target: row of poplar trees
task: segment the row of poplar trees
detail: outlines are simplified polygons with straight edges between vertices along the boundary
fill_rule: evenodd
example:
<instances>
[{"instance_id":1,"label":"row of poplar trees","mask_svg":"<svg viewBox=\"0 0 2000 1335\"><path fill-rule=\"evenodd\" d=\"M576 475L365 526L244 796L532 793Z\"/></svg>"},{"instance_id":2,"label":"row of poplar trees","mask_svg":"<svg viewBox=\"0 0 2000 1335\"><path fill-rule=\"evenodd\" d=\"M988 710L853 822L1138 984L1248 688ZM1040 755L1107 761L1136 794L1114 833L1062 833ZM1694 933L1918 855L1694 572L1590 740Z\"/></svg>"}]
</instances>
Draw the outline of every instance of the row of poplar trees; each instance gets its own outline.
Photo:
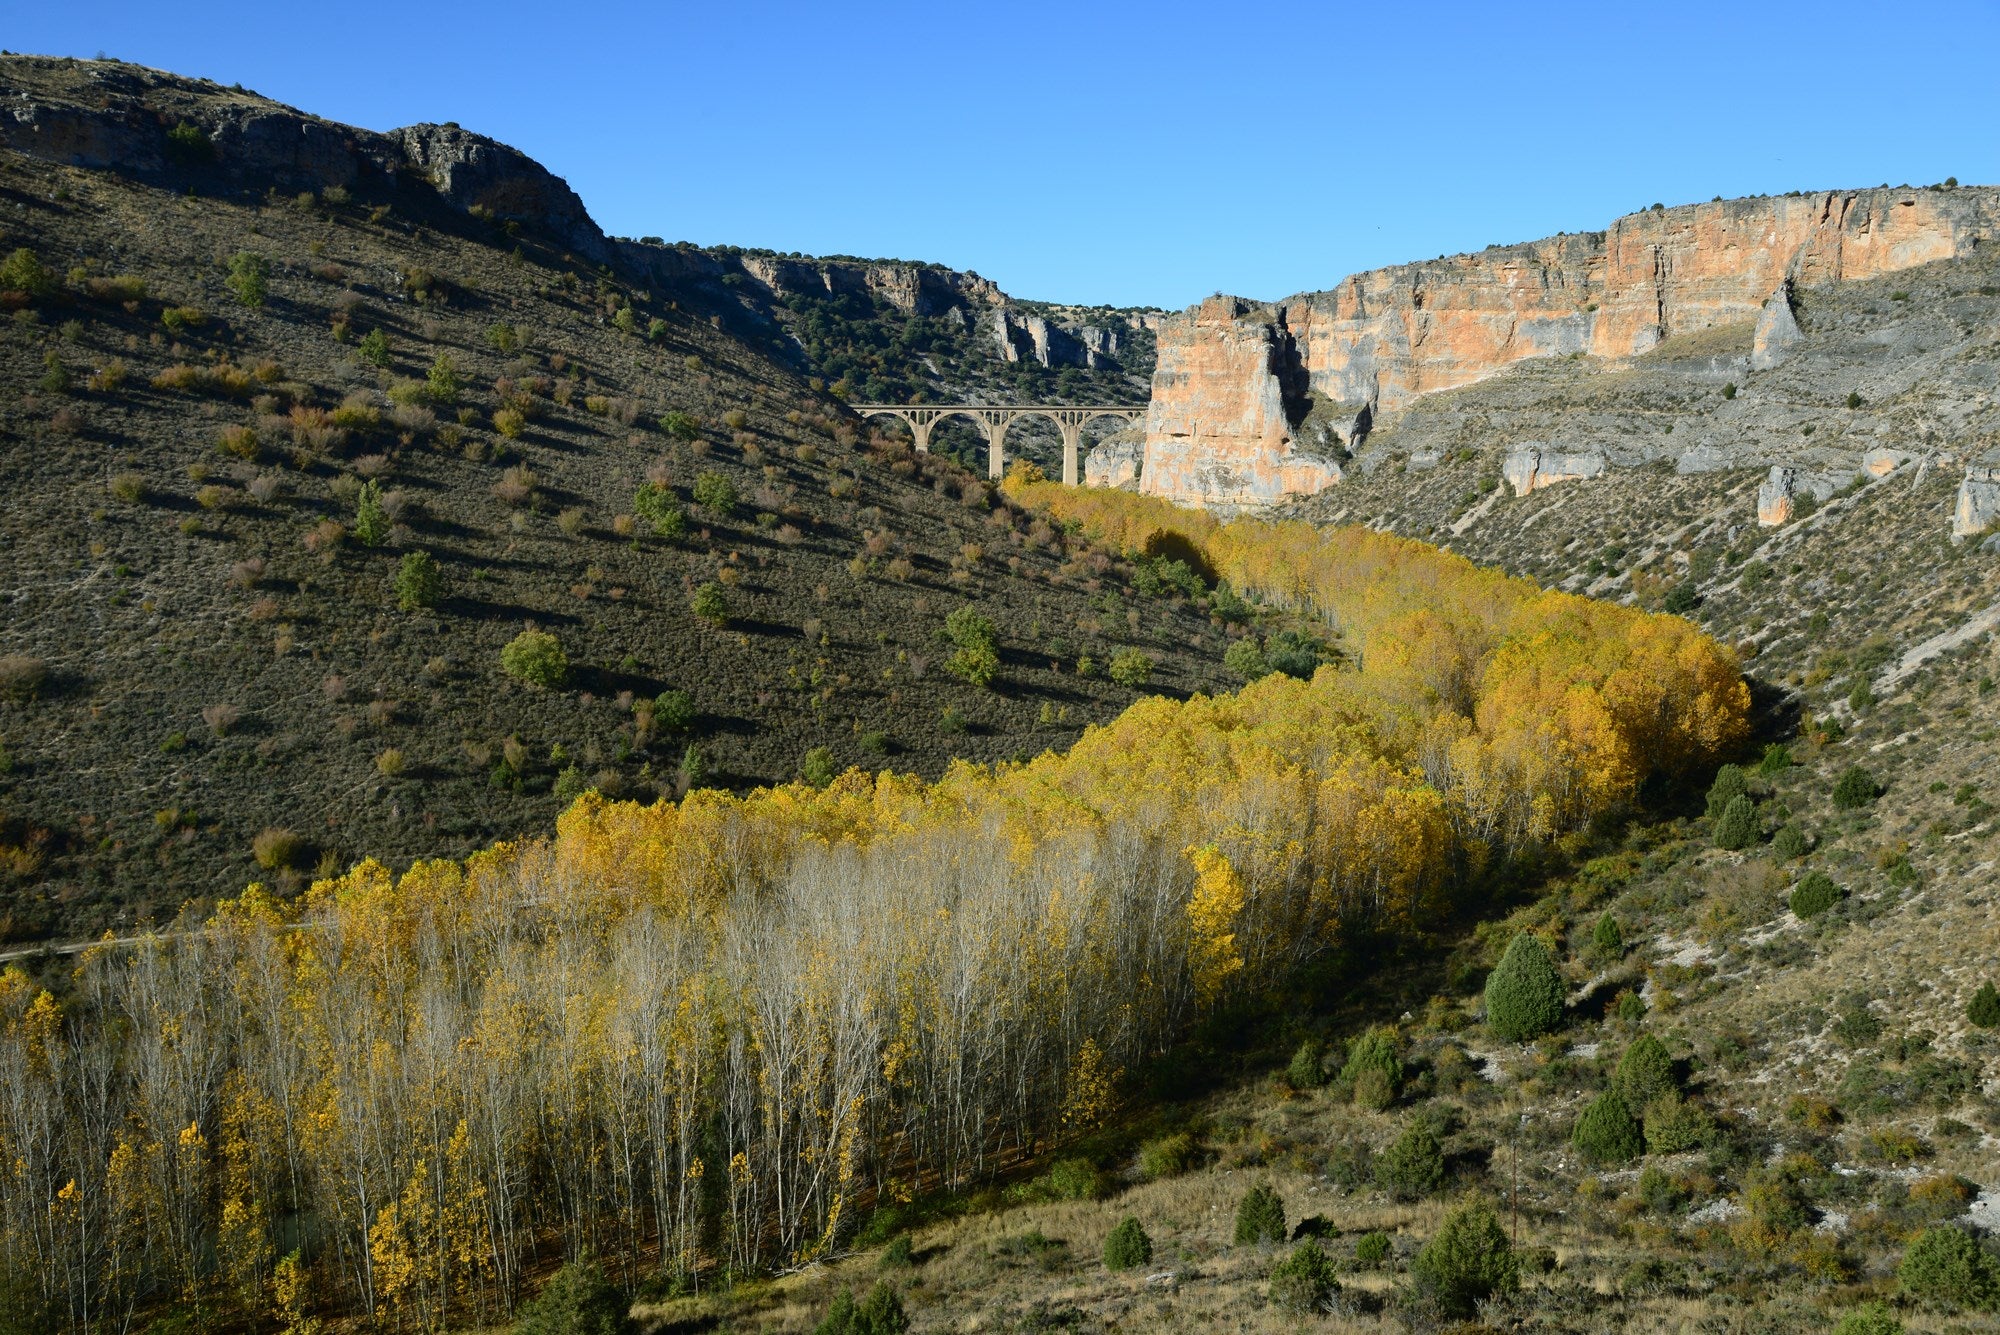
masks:
<instances>
[{"instance_id":1,"label":"row of poplar trees","mask_svg":"<svg viewBox=\"0 0 2000 1335\"><path fill-rule=\"evenodd\" d=\"M1629 801L1649 775L1707 764L1742 737L1748 699L1732 656L1681 621L1537 590L1420 545L1365 532L1209 522L1141 502L1052 490L1033 499L1135 550L1171 532L1239 586L1325 617L1350 657L1307 681L1274 675L1230 697L1144 700L1064 753L997 769L960 764L935 783L887 774L641 806L584 795L551 837L392 873L371 860L287 903L254 886L196 930L83 955L60 1000L11 972L0 983L0 1304L52 1329L123 1329L135 1313L172 1302L306 1331L319 1314L361 1313L400 1329L505 1319L549 1261L591 1254L626 1283L665 1273L688 1284L806 1261L836 1246L874 1204L973 1183L1095 1125L1115 1108L1121 1078L1238 991L1266 988L1348 935L1419 929L1489 861Z\"/></svg>"}]
</instances>

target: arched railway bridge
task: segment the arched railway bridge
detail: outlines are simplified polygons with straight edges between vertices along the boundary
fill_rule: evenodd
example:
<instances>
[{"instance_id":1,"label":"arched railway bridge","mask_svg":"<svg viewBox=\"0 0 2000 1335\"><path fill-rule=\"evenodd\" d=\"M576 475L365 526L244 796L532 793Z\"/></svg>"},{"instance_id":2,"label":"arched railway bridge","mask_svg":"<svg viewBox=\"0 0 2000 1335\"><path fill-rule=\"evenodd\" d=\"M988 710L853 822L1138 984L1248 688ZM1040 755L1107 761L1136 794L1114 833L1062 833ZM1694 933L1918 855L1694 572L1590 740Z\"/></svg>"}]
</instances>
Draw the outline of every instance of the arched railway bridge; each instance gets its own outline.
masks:
<instances>
[{"instance_id":1,"label":"arched railway bridge","mask_svg":"<svg viewBox=\"0 0 2000 1335\"><path fill-rule=\"evenodd\" d=\"M932 429L941 419L954 415L966 416L979 424L989 444L989 477L999 479L1004 471L1004 440L1009 425L1019 418L1040 415L1053 421L1060 431L1063 444L1063 483L1074 486L1079 482L1079 456L1082 427L1092 419L1104 416L1115 417L1129 423L1143 419L1147 411L1146 405L1053 406L968 404L934 405L855 404L851 409L861 416L889 415L909 425L919 451L928 452Z\"/></svg>"}]
</instances>

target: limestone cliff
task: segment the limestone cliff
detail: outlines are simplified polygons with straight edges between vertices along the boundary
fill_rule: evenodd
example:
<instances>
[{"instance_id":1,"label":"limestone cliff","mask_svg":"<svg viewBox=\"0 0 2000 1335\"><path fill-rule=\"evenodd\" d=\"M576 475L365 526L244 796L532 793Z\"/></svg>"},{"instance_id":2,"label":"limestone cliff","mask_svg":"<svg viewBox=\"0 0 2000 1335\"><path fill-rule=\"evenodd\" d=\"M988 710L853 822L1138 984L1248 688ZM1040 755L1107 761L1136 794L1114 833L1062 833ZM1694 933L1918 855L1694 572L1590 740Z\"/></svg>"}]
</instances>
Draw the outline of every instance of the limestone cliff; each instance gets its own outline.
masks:
<instances>
[{"instance_id":1,"label":"limestone cliff","mask_svg":"<svg viewBox=\"0 0 2000 1335\"><path fill-rule=\"evenodd\" d=\"M1618 219L1607 229L1356 274L1329 291L1299 295L1270 308L1216 298L1167 321L1160 334L1144 470L1147 490L1191 503L1257 504L1327 485L1338 473L1298 467L1285 415L1272 411L1274 386L1287 380L1354 419L1350 434L1365 433L1375 416L1404 407L1421 396L1478 382L1524 360L1583 354L1612 364L1647 352L1671 337L1738 323L1757 323L1754 366L1774 366L1797 336L1791 289L1873 277L1964 253L2000 233L2000 190L1989 188L1901 188L1745 199L1646 211Z\"/></svg>"}]
</instances>

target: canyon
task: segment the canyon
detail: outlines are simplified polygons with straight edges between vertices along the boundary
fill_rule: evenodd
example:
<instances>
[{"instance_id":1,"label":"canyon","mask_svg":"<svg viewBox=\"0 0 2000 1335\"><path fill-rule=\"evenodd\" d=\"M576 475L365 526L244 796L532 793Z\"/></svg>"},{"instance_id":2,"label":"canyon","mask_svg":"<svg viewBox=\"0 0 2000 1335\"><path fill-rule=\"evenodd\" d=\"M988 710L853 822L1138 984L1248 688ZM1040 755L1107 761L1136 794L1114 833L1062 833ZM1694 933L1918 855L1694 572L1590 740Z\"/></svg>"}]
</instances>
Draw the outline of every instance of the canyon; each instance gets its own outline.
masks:
<instances>
[{"instance_id":1,"label":"canyon","mask_svg":"<svg viewBox=\"0 0 2000 1335\"><path fill-rule=\"evenodd\" d=\"M1782 365L1801 336L1795 308L1806 292L1965 256L2000 232L2000 190L1951 184L1750 198L1647 210L1616 219L1606 231L1573 234L1355 274L1332 288L1265 305L1219 294L1162 323L1139 485L1144 493L1225 510L1262 507L1337 484L1350 457L1382 420L1431 395L1474 385L1524 363L1576 357L1613 372L1707 334L1741 330L1717 365L1741 378Z\"/></svg>"}]
</instances>

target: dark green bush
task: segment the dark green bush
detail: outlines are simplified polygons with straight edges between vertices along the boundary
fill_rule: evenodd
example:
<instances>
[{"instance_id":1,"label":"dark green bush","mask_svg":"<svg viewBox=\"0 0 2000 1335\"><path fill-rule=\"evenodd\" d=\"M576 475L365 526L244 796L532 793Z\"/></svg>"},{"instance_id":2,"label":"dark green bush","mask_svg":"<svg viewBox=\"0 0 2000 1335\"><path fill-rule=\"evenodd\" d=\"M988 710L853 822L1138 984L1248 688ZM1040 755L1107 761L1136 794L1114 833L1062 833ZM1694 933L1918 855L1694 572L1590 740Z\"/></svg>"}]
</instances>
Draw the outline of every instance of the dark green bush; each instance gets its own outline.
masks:
<instances>
[{"instance_id":1,"label":"dark green bush","mask_svg":"<svg viewBox=\"0 0 2000 1335\"><path fill-rule=\"evenodd\" d=\"M23 247L12 251L4 261L0 261L0 291L20 292L31 298L40 299L54 295L61 284L57 274L42 264L33 250Z\"/></svg>"},{"instance_id":2,"label":"dark green bush","mask_svg":"<svg viewBox=\"0 0 2000 1335\"><path fill-rule=\"evenodd\" d=\"M801 764L801 778L809 786L822 789L829 786L838 773L836 760L831 748L817 745L806 752Z\"/></svg>"},{"instance_id":3,"label":"dark green bush","mask_svg":"<svg viewBox=\"0 0 2000 1335\"><path fill-rule=\"evenodd\" d=\"M885 1283L878 1282L863 1301L857 1305L850 1289L844 1288L837 1294L826 1315L814 1328L814 1335L902 1335L909 1330L909 1320L895 1290Z\"/></svg>"},{"instance_id":4,"label":"dark green bush","mask_svg":"<svg viewBox=\"0 0 2000 1335\"><path fill-rule=\"evenodd\" d=\"M1789 747L1780 743L1772 743L1767 745L1756 770L1759 774L1769 776L1783 773L1790 769L1794 763Z\"/></svg>"},{"instance_id":5,"label":"dark green bush","mask_svg":"<svg viewBox=\"0 0 2000 1335\"><path fill-rule=\"evenodd\" d=\"M660 419L661 429L671 437L682 440L693 440L700 434L700 424L699 418L685 412L676 410L665 413Z\"/></svg>"},{"instance_id":6,"label":"dark green bush","mask_svg":"<svg viewBox=\"0 0 2000 1335\"><path fill-rule=\"evenodd\" d=\"M1905 1327L1888 1308L1878 1303L1867 1303L1844 1314L1833 1330L1833 1335L1904 1335Z\"/></svg>"},{"instance_id":7,"label":"dark green bush","mask_svg":"<svg viewBox=\"0 0 2000 1335\"><path fill-rule=\"evenodd\" d=\"M268 297L269 262L263 255L249 251L239 251L230 260L228 277L226 283L242 305L252 308L263 307Z\"/></svg>"},{"instance_id":8,"label":"dark green bush","mask_svg":"<svg viewBox=\"0 0 2000 1335\"><path fill-rule=\"evenodd\" d=\"M1405 1201L1418 1199L1437 1190L1444 1180L1445 1164L1441 1145L1427 1117L1421 1115L1414 1118L1394 1143L1376 1160L1375 1173L1377 1184L1397 1199Z\"/></svg>"},{"instance_id":9,"label":"dark green bush","mask_svg":"<svg viewBox=\"0 0 2000 1335\"><path fill-rule=\"evenodd\" d=\"M389 341L384 331L379 328L371 331L360 340L356 346L359 359L378 368L385 369L391 365L391 350Z\"/></svg>"},{"instance_id":10,"label":"dark green bush","mask_svg":"<svg viewBox=\"0 0 2000 1335\"><path fill-rule=\"evenodd\" d=\"M1518 1264L1507 1238L1490 1204L1476 1199L1455 1209L1410 1265L1420 1296L1435 1304L1447 1316L1462 1317L1473 1316L1480 1301L1518 1287Z\"/></svg>"},{"instance_id":11,"label":"dark green bush","mask_svg":"<svg viewBox=\"0 0 2000 1335\"><path fill-rule=\"evenodd\" d=\"M1613 1085L1626 1102L1628 1109L1645 1108L1655 1097L1678 1089L1675 1063L1664 1045L1651 1034L1640 1034L1628 1047L1619 1062L1613 1077Z\"/></svg>"},{"instance_id":12,"label":"dark green bush","mask_svg":"<svg viewBox=\"0 0 2000 1335\"><path fill-rule=\"evenodd\" d=\"M411 550L401 558L394 580L394 588L399 608L405 612L434 607L445 594L445 581L441 566L428 552Z\"/></svg>"},{"instance_id":13,"label":"dark green bush","mask_svg":"<svg viewBox=\"0 0 2000 1335\"><path fill-rule=\"evenodd\" d=\"M880 1269L907 1269L914 1265L913 1245L910 1237L906 1232L892 1239L885 1249L878 1264Z\"/></svg>"},{"instance_id":14,"label":"dark green bush","mask_svg":"<svg viewBox=\"0 0 2000 1335\"><path fill-rule=\"evenodd\" d=\"M1323 1313L1340 1289L1333 1260L1311 1239L1300 1243L1272 1269L1268 1297L1281 1310L1296 1315Z\"/></svg>"},{"instance_id":15,"label":"dark green bush","mask_svg":"<svg viewBox=\"0 0 2000 1335\"><path fill-rule=\"evenodd\" d=\"M1621 1095L1613 1089L1601 1095L1588 1106L1578 1120L1572 1135L1572 1145L1585 1158L1595 1163L1610 1165L1624 1164L1644 1153L1642 1127Z\"/></svg>"},{"instance_id":16,"label":"dark green bush","mask_svg":"<svg viewBox=\"0 0 2000 1335\"><path fill-rule=\"evenodd\" d=\"M1128 1216L1117 1225L1106 1238L1102 1259L1107 1269L1114 1271L1128 1270L1149 1262L1153 1254L1151 1239L1135 1217Z\"/></svg>"},{"instance_id":17,"label":"dark green bush","mask_svg":"<svg viewBox=\"0 0 2000 1335\"><path fill-rule=\"evenodd\" d=\"M1843 772L1837 781L1832 792L1832 801L1837 808L1847 810L1863 808L1873 802L1882 792L1871 772L1855 765Z\"/></svg>"},{"instance_id":18,"label":"dark green bush","mask_svg":"<svg viewBox=\"0 0 2000 1335\"><path fill-rule=\"evenodd\" d=\"M1355 1248L1355 1261L1358 1266L1368 1269L1379 1269L1389 1258L1391 1246L1388 1234L1378 1231L1371 1231L1358 1238Z\"/></svg>"},{"instance_id":19,"label":"dark green bush","mask_svg":"<svg viewBox=\"0 0 2000 1335\"><path fill-rule=\"evenodd\" d=\"M1243 681L1250 682L1260 680L1273 670L1254 636L1246 636L1232 642L1224 654L1224 666Z\"/></svg>"},{"instance_id":20,"label":"dark green bush","mask_svg":"<svg viewBox=\"0 0 2000 1335\"><path fill-rule=\"evenodd\" d=\"M671 688L657 695L654 702L654 725L663 731L678 733L687 731L696 719L697 711L693 698L687 691Z\"/></svg>"},{"instance_id":21,"label":"dark green bush","mask_svg":"<svg viewBox=\"0 0 2000 1335\"><path fill-rule=\"evenodd\" d=\"M633 1329L628 1304L593 1262L568 1263L558 1270L535 1298L521 1307L514 1328L514 1335L624 1335Z\"/></svg>"},{"instance_id":22,"label":"dark green bush","mask_svg":"<svg viewBox=\"0 0 2000 1335\"><path fill-rule=\"evenodd\" d=\"M1591 943L1593 952L1600 960L1615 961L1623 957L1625 946L1624 938L1615 916L1608 911L1601 915L1593 929Z\"/></svg>"},{"instance_id":23,"label":"dark green bush","mask_svg":"<svg viewBox=\"0 0 2000 1335\"><path fill-rule=\"evenodd\" d=\"M690 599L690 609L695 616L718 627L726 625L730 617L729 606L720 586L714 582L707 582L698 587Z\"/></svg>"},{"instance_id":24,"label":"dark green bush","mask_svg":"<svg viewBox=\"0 0 2000 1335\"><path fill-rule=\"evenodd\" d=\"M1662 611L1676 615L1684 615L1696 608L1701 600L1692 578L1677 583L1668 590L1661 602Z\"/></svg>"},{"instance_id":25,"label":"dark green bush","mask_svg":"<svg viewBox=\"0 0 2000 1335\"><path fill-rule=\"evenodd\" d=\"M1847 892L1823 873L1816 871L1809 873L1796 884L1790 896L1790 908L1799 918L1811 918L1829 910L1846 897Z\"/></svg>"},{"instance_id":26,"label":"dark green bush","mask_svg":"<svg viewBox=\"0 0 2000 1335\"><path fill-rule=\"evenodd\" d=\"M955 610L946 619L943 634L956 647L943 665L945 670L974 686L986 688L998 670L997 630L993 622L969 605Z\"/></svg>"},{"instance_id":27,"label":"dark green bush","mask_svg":"<svg viewBox=\"0 0 2000 1335\"><path fill-rule=\"evenodd\" d=\"M1759 831L1759 825L1753 801L1745 794L1730 799L1714 829L1714 841L1719 848L1730 851L1738 851L1748 847L1756 841Z\"/></svg>"},{"instance_id":28,"label":"dark green bush","mask_svg":"<svg viewBox=\"0 0 2000 1335\"><path fill-rule=\"evenodd\" d=\"M633 505L635 514L648 522L657 536L677 540L685 535L687 526L685 514L670 488L650 482L638 488L634 495Z\"/></svg>"},{"instance_id":29,"label":"dark green bush","mask_svg":"<svg viewBox=\"0 0 2000 1335\"><path fill-rule=\"evenodd\" d=\"M1795 860L1806 855L1810 850L1810 842L1804 831L1797 824L1787 823L1778 830L1772 841L1771 848L1781 857L1788 860Z\"/></svg>"},{"instance_id":30,"label":"dark green bush","mask_svg":"<svg viewBox=\"0 0 2000 1335\"><path fill-rule=\"evenodd\" d=\"M1718 770L1707 794L1705 815L1712 820L1720 818L1732 800L1748 794L1747 777L1742 767L1735 764L1724 764Z\"/></svg>"},{"instance_id":31,"label":"dark green bush","mask_svg":"<svg viewBox=\"0 0 2000 1335\"><path fill-rule=\"evenodd\" d=\"M1288 1064L1285 1073L1286 1083L1295 1090L1304 1091L1318 1088L1324 1084L1326 1079L1323 1066L1324 1050L1317 1040L1309 1038L1301 1043Z\"/></svg>"},{"instance_id":32,"label":"dark green bush","mask_svg":"<svg viewBox=\"0 0 2000 1335\"><path fill-rule=\"evenodd\" d=\"M390 525L381 503L378 482L371 480L362 485L356 497L356 511L352 530L357 540L369 547L381 546L389 539Z\"/></svg>"},{"instance_id":33,"label":"dark green bush","mask_svg":"<svg viewBox=\"0 0 2000 1335\"><path fill-rule=\"evenodd\" d=\"M1404 1070L1397 1052L1393 1030L1375 1029L1362 1036L1351 1046L1340 1076L1341 1082L1350 1089L1356 1102L1380 1111L1393 1102L1403 1080Z\"/></svg>"},{"instance_id":34,"label":"dark green bush","mask_svg":"<svg viewBox=\"0 0 2000 1335\"><path fill-rule=\"evenodd\" d=\"M1948 1309L1994 1310L2000 1307L2000 1262L1981 1249L1974 1236L1956 1227L1944 1226L1927 1229L1908 1246L1897 1271L1903 1289L1921 1302Z\"/></svg>"},{"instance_id":35,"label":"dark green bush","mask_svg":"<svg viewBox=\"0 0 2000 1335\"><path fill-rule=\"evenodd\" d=\"M1968 1004L1966 1012L1968 1022L1980 1028L1991 1028L2000 1027L2000 993L1991 981L1982 984Z\"/></svg>"},{"instance_id":36,"label":"dark green bush","mask_svg":"<svg viewBox=\"0 0 2000 1335\"><path fill-rule=\"evenodd\" d=\"M205 164L214 160L213 142L202 128L186 121L181 121L166 133L166 149L168 157L176 163L185 166Z\"/></svg>"},{"instance_id":37,"label":"dark green bush","mask_svg":"<svg viewBox=\"0 0 2000 1335\"><path fill-rule=\"evenodd\" d=\"M1533 933L1521 932L1514 937L1502 958L1485 983L1486 1022L1497 1036L1512 1041L1528 1041L1554 1029L1561 1023L1565 993L1563 981L1547 946Z\"/></svg>"},{"instance_id":38,"label":"dark green bush","mask_svg":"<svg viewBox=\"0 0 2000 1335\"><path fill-rule=\"evenodd\" d=\"M537 630L524 630L502 649L501 665L508 674L525 683L545 689L559 688L567 679L569 667L567 657L555 635Z\"/></svg>"},{"instance_id":39,"label":"dark green bush","mask_svg":"<svg viewBox=\"0 0 2000 1335\"><path fill-rule=\"evenodd\" d=\"M1287 1235L1285 1211L1282 1199L1269 1185L1261 1182L1252 1187L1240 1200L1235 1219L1234 1240L1237 1245L1252 1245L1264 1242L1283 1242Z\"/></svg>"}]
</instances>

